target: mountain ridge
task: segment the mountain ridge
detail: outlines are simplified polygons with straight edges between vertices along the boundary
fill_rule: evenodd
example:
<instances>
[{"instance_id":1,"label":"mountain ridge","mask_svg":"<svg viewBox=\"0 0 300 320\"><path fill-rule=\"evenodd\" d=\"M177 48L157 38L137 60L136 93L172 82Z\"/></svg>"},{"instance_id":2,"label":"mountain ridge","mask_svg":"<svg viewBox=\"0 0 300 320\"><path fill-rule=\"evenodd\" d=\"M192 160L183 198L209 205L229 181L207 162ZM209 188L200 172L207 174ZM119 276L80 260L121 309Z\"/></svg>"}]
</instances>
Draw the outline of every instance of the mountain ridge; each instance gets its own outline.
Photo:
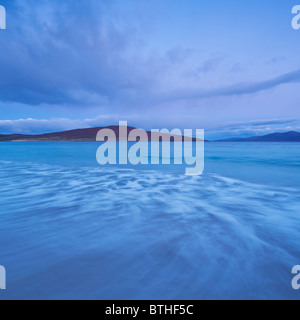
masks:
<instances>
[{"instance_id":1,"label":"mountain ridge","mask_svg":"<svg viewBox=\"0 0 300 320\"><path fill-rule=\"evenodd\" d=\"M48 142L55 141L57 142L62 141L87 142L92 141L96 141L97 133L101 130L106 129L110 129L115 133L117 140L124 140L128 139L129 133L133 130L141 130L134 127L127 127L127 137L120 136L120 126L108 126L106 127L100 127L88 128L76 129L65 131L50 133L32 135L20 134L10 134L6 135L0 134L0 142L28 141L29 142ZM162 141L169 140L172 135L168 134L161 134ZM146 131L148 137L148 141L151 141L152 132ZM154 132L154 137L156 137L160 134ZM183 140L185 136L179 136ZM197 141L194 137L192 141Z\"/></svg>"},{"instance_id":2,"label":"mountain ridge","mask_svg":"<svg viewBox=\"0 0 300 320\"><path fill-rule=\"evenodd\" d=\"M99 130L105 129L109 129L113 130L116 136L117 140L120 140L119 131L119 126L108 126L104 127L99 127L76 129L58 132L39 134L0 134L0 142L27 141L31 142L40 141L76 141L80 142L89 141L96 141L96 136ZM217 140L211 142L300 142L300 132L294 131L288 131L290 132L281 133L277 132L261 136L255 136L244 138L234 138ZM132 131L138 128L132 127L127 127L128 134ZM146 131L149 141L151 141L151 131ZM170 135L166 134L162 134L165 139L169 139ZM128 137L127 134L127 137L121 137L121 141ZM197 139L193 138L193 142ZM184 138L182 135L182 139Z\"/></svg>"},{"instance_id":3,"label":"mountain ridge","mask_svg":"<svg viewBox=\"0 0 300 320\"><path fill-rule=\"evenodd\" d=\"M300 142L300 133L295 131L290 131L288 132L282 133L276 132L274 133L261 136L254 136L246 138L235 138L218 140L218 142Z\"/></svg>"}]
</instances>

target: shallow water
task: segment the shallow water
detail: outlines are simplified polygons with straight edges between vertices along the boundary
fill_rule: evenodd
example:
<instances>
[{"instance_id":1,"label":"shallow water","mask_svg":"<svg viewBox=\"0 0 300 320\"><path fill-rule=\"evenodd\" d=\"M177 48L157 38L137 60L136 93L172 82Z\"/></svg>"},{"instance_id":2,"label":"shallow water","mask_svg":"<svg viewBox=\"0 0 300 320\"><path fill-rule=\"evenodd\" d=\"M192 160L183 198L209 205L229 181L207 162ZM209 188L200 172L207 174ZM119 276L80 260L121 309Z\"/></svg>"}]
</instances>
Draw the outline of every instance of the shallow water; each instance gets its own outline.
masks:
<instances>
[{"instance_id":1,"label":"shallow water","mask_svg":"<svg viewBox=\"0 0 300 320\"><path fill-rule=\"evenodd\" d=\"M300 293L291 288L292 266L300 264L300 193L300 143L207 143L205 147L206 152L205 173L198 177L184 176L184 168L172 166L146 167L100 167L96 162L97 143L19 143L0 143L0 264L7 268L7 291L0 291L0 299L210 299L299 299Z\"/></svg>"}]
</instances>

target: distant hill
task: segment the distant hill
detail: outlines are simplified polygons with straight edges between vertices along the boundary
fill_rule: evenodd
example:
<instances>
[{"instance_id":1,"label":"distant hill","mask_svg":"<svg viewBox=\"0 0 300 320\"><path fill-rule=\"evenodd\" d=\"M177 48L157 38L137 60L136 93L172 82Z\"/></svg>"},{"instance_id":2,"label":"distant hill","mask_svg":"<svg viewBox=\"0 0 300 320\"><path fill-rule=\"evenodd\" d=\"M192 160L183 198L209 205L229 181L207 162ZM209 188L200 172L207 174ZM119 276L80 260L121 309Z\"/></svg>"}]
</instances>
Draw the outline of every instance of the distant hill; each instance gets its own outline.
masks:
<instances>
[{"instance_id":1,"label":"distant hill","mask_svg":"<svg viewBox=\"0 0 300 320\"><path fill-rule=\"evenodd\" d=\"M218 140L221 142L300 142L300 132L291 131L290 132L282 133L275 133L262 136L257 136L246 138L238 138L228 139Z\"/></svg>"},{"instance_id":2,"label":"distant hill","mask_svg":"<svg viewBox=\"0 0 300 320\"><path fill-rule=\"evenodd\" d=\"M4 135L0 135L0 142L11 141L96 141L96 136L99 130L104 129L109 129L113 130L116 135L117 140L124 140L129 137L120 137L119 132L119 126L110 126L108 127L101 127L81 129L52 133L43 134L39 135L28 135L18 134ZM162 134L162 140L170 140L170 134ZM132 127L127 127L128 134L136 128ZM150 142L151 138L151 132L147 131L148 139ZM182 139L184 138L180 136Z\"/></svg>"}]
</instances>

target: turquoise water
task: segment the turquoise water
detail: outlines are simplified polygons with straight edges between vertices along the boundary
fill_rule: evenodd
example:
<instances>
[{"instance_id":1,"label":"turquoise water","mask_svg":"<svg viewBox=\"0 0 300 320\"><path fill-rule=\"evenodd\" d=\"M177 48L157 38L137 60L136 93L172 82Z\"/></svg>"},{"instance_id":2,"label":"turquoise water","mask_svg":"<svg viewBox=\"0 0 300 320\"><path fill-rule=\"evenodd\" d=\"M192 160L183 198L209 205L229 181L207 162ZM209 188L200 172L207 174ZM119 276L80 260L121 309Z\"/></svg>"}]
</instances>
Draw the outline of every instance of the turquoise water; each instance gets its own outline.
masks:
<instances>
[{"instance_id":1,"label":"turquoise water","mask_svg":"<svg viewBox=\"0 0 300 320\"><path fill-rule=\"evenodd\" d=\"M0 264L7 268L7 291L0 291L0 299L300 299L300 292L292 290L292 266L300 264L300 169L300 143L206 143L205 173L198 177L184 176L184 166L131 167L100 167L96 161L97 143L49 143L19 142L0 144Z\"/></svg>"}]
</instances>

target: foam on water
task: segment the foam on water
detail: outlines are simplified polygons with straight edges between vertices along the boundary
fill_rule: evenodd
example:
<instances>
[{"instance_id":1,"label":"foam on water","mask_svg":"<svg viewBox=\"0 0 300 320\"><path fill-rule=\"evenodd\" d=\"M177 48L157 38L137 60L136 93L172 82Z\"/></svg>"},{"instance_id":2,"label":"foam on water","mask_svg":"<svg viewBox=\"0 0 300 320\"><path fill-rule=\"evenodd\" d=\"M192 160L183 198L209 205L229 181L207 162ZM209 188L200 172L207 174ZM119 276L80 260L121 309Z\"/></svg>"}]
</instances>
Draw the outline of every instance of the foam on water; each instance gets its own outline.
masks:
<instances>
[{"instance_id":1,"label":"foam on water","mask_svg":"<svg viewBox=\"0 0 300 320\"><path fill-rule=\"evenodd\" d=\"M298 299L300 294L291 288L291 268L300 263L299 209L300 205L300 196L297 188L272 185L261 185L208 173L198 177L188 177L178 173L149 170L73 166L69 167L49 164L1 161L0 184L0 220L0 263L6 267L8 273L7 290L0 293L2 299L11 298L67 299L74 298L113 299L275 299L284 298Z\"/></svg>"}]
</instances>

